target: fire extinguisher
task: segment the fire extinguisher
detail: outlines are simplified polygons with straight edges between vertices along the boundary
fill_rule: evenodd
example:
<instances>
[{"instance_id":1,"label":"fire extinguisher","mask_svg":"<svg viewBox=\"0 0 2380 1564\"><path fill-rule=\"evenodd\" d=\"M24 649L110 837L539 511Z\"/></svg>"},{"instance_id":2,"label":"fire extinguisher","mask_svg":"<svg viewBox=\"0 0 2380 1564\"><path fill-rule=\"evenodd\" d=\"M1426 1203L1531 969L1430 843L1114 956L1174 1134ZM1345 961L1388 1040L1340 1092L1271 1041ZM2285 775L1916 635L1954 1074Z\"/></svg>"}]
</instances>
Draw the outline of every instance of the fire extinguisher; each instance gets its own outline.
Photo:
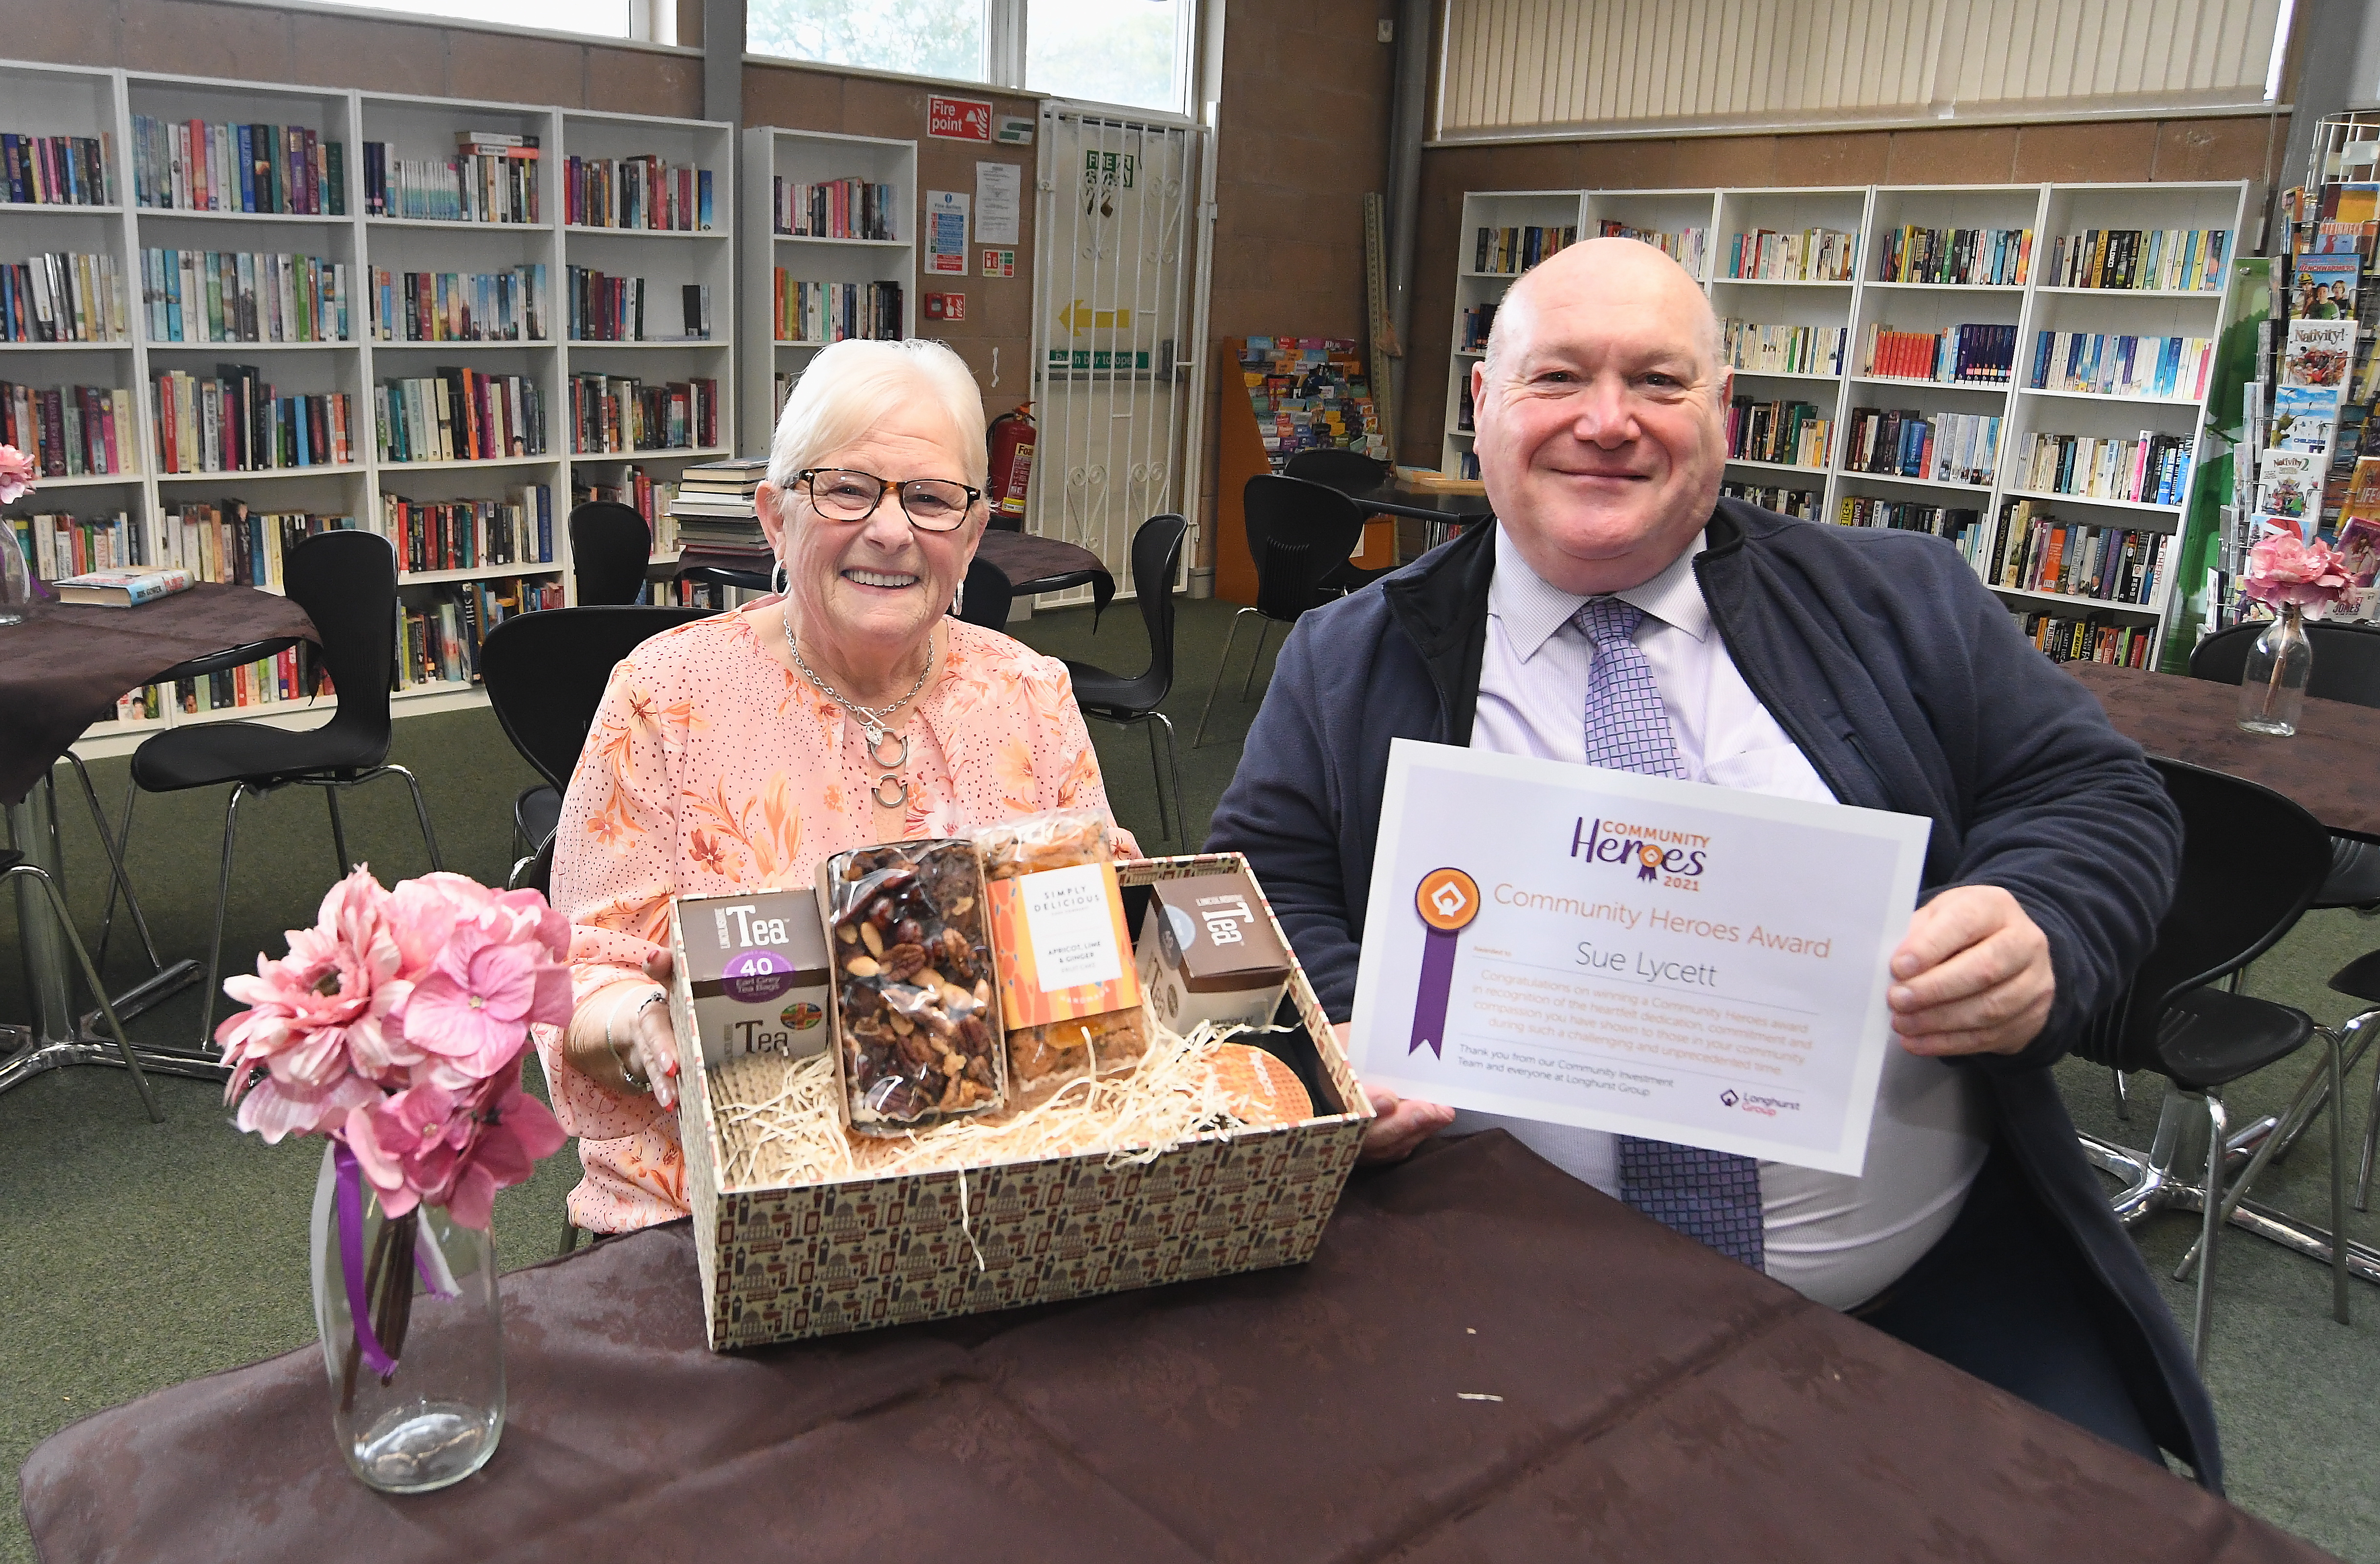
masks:
<instances>
[{"instance_id":1,"label":"fire extinguisher","mask_svg":"<svg viewBox=\"0 0 2380 1564\"><path fill-rule=\"evenodd\" d=\"M990 429L989 494L995 517L1021 519L1025 513L1037 442L1037 427L1029 401L992 421Z\"/></svg>"}]
</instances>

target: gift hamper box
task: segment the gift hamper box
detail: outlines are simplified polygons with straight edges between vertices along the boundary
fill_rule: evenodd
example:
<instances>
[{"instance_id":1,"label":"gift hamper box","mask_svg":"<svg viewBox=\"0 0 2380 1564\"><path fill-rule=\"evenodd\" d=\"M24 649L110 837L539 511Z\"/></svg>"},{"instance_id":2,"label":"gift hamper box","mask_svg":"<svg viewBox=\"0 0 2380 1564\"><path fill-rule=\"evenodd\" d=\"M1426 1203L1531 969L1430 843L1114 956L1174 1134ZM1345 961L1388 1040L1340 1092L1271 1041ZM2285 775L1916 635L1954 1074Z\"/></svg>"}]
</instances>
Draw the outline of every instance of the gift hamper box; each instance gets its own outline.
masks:
<instances>
[{"instance_id":1,"label":"gift hamper box","mask_svg":"<svg viewBox=\"0 0 2380 1564\"><path fill-rule=\"evenodd\" d=\"M1353 1167L1370 1109L1318 1002L1240 854L1213 854L1117 861L1114 879L1124 888L1230 874L1256 892L1264 926L1286 959L1289 981L1277 1022L1290 1030L1234 1038L1303 1062L1304 1090L1287 1068L1252 1048L1220 1048L1267 1103L1276 1081L1297 1104L1284 1123L1242 1123L1184 1135L1158 1148L1126 1145L1058 1155L993 1155L978 1165L769 1182L737 1173L747 1102L715 1090L736 1067L705 1040L686 1048L680 1119L710 1346L723 1350L1306 1262ZM1004 1048L983 1049L984 1023L999 1037L1000 1001L974 922L913 930L902 907L879 901L871 929L864 908L831 904L823 869L820 899L829 949L844 968L902 980L906 1005L862 1019L887 1046L873 1058L860 1047L839 1068L832 1089L852 1094L844 1113L850 1142L895 1152L918 1141L872 1110L908 1111L971 1135L1001 1118L978 1112L985 1086L1008 1091L1014 1075ZM680 982L674 996L682 1040L696 1035L688 963L679 927L716 921L705 898L682 898L672 916ZM1123 1027L1114 1013L1080 1025L1012 1031L1012 1043L1072 1029L1097 1042L1145 1042L1138 1013ZM871 852L847 873L864 894L887 877ZM1092 1058L1078 1072L1107 1080L1117 1067ZM1135 953L1124 949L1121 977L1129 991ZM851 1021L838 988L836 1025ZM917 951L935 965L921 978Z\"/></svg>"}]
</instances>

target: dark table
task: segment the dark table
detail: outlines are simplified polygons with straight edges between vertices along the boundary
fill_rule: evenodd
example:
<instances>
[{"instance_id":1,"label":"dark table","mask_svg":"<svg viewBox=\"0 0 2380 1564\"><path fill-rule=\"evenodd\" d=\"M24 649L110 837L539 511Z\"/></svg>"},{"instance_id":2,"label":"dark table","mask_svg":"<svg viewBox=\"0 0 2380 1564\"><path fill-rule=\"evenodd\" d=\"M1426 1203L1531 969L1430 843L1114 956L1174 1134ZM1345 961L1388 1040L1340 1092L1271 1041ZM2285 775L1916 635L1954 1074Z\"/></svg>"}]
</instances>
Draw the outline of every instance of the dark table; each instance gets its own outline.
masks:
<instances>
[{"instance_id":1,"label":"dark table","mask_svg":"<svg viewBox=\"0 0 2380 1564\"><path fill-rule=\"evenodd\" d=\"M1492 506L1484 494L1449 493L1406 487L1391 479L1366 489L1342 488L1366 513L1384 513L1425 521L1425 547L1434 547L1447 540L1455 527L1488 519L1492 515Z\"/></svg>"},{"instance_id":2,"label":"dark table","mask_svg":"<svg viewBox=\"0 0 2380 1564\"><path fill-rule=\"evenodd\" d=\"M1010 580L1013 593L1022 597L1088 585L1093 592L1096 619L1112 601L1117 586L1111 571L1092 550L1064 541L989 527L978 545L977 556L998 567ZM676 568L679 574L699 569L731 585L761 592L772 591L769 559L736 551L710 551L689 546L681 553Z\"/></svg>"},{"instance_id":3,"label":"dark table","mask_svg":"<svg viewBox=\"0 0 2380 1564\"><path fill-rule=\"evenodd\" d=\"M2297 801L2335 835L2380 843L2380 711L2345 703L2308 698L2297 734L2287 739L2249 733L2236 727L2239 693L2237 685L2084 662L2062 665L2099 700L2115 727L2153 754L2205 767L2261 784Z\"/></svg>"},{"instance_id":4,"label":"dark table","mask_svg":"<svg viewBox=\"0 0 2380 1564\"><path fill-rule=\"evenodd\" d=\"M502 1445L483 1472L443 1493L395 1500L349 1477L329 1437L329 1392L318 1348L183 1385L84 1420L37 1447L22 1470L23 1511L46 1560L452 1560L780 1559L1175 1564L1195 1560L2317 1560L2325 1556L2187 1483L1658 1227L1493 1132L1427 1147L1404 1167L1356 1175L1311 1265L723 1356L704 1350L694 1245L686 1223L612 1241L504 1280L509 1411Z\"/></svg>"},{"instance_id":5,"label":"dark table","mask_svg":"<svg viewBox=\"0 0 2380 1564\"><path fill-rule=\"evenodd\" d=\"M0 629L0 793L13 842L30 861L58 879L54 796L38 785L88 727L110 715L123 692L151 682L188 662L249 643L320 639L306 611L284 596L246 587L202 583L178 594L134 608L75 606L42 598L30 607L24 624ZM71 1012L67 952L46 899L30 879L17 881L23 950L38 1013L31 1045L0 1059L0 1092L44 1070L68 1064L119 1064L115 1048L79 1030ZM119 1015L130 1015L196 978L196 965L185 961L164 971L115 1002ZM181 1072L179 1050L136 1049L143 1067Z\"/></svg>"}]
</instances>

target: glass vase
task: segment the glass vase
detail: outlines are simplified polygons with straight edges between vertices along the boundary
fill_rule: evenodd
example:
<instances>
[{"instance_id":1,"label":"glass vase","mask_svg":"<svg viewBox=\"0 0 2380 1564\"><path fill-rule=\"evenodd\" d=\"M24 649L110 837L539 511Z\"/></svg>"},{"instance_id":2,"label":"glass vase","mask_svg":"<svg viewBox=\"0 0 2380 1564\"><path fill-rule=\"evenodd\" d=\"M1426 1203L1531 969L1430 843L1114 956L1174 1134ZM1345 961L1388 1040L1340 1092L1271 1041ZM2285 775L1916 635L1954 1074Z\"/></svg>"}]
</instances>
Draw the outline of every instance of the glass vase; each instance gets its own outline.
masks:
<instances>
[{"instance_id":1,"label":"glass vase","mask_svg":"<svg viewBox=\"0 0 2380 1564\"><path fill-rule=\"evenodd\" d=\"M31 572L18 540L15 524L0 518L0 627L23 622L27 608L33 599Z\"/></svg>"},{"instance_id":2,"label":"glass vase","mask_svg":"<svg viewBox=\"0 0 2380 1564\"><path fill-rule=\"evenodd\" d=\"M2273 620L2250 647L2242 675L2237 726L2247 731L2283 737L2294 735L2301 717L2311 669L2312 645L2305 629L2301 606L2293 603L2283 605L2279 617Z\"/></svg>"},{"instance_id":3,"label":"glass vase","mask_svg":"<svg viewBox=\"0 0 2380 1564\"><path fill-rule=\"evenodd\" d=\"M311 1215L312 1296L331 1394L334 1434L348 1465L364 1483L383 1493L424 1493L459 1482L484 1465L495 1450L504 1422L505 1388L496 1258L491 1233L456 1224L443 1207L420 1206L398 1218L387 1218L343 1144L327 1147ZM362 1299L367 1329L358 1330L354 1297Z\"/></svg>"}]
</instances>

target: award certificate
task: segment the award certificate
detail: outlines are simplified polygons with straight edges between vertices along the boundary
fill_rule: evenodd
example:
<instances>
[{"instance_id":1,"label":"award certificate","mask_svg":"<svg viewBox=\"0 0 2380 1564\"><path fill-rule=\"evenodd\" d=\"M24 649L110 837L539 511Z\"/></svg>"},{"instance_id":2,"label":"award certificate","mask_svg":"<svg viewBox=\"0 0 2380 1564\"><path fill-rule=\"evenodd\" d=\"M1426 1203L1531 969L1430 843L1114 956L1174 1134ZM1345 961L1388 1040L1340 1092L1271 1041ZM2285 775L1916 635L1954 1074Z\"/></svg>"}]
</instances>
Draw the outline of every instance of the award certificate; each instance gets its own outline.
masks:
<instances>
[{"instance_id":1,"label":"award certificate","mask_svg":"<svg viewBox=\"0 0 2380 1564\"><path fill-rule=\"evenodd\" d=\"M1392 747L1363 941L1350 1053L1363 1081L1450 1106L1657 1139L1855 1176L1861 1171L1889 1029L1888 960L1910 924L1931 823L1920 817L1781 798L1599 768L1397 739Z\"/></svg>"}]
</instances>

